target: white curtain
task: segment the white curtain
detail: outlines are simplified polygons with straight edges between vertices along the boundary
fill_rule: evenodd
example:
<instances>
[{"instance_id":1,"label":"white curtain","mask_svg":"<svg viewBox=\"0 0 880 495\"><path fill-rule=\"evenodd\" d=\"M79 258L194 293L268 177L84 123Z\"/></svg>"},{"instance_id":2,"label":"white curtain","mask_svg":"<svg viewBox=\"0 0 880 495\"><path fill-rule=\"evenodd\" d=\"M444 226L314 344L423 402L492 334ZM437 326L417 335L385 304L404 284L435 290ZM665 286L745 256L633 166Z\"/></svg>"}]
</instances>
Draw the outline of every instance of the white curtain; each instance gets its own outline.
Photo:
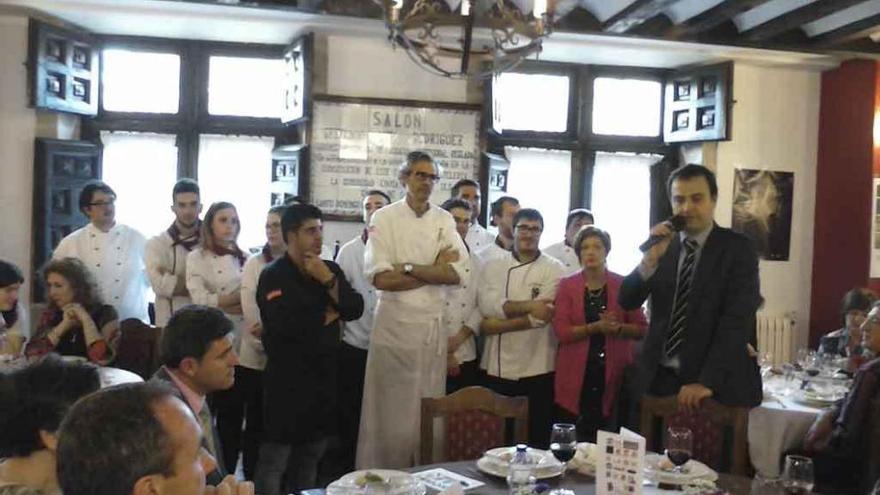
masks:
<instances>
[{"instance_id":1,"label":"white curtain","mask_svg":"<svg viewBox=\"0 0 880 495\"><path fill-rule=\"evenodd\" d=\"M597 152L596 156L592 182L592 208L596 221L596 225L609 233L612 243L612 248L608 258L608 266L610 270L619 274L626 274L633 270L643 256L637 247L647 238L650 227L650 166L663 158L657 155L639 155L628 153L611 153Z\"/></svg>"},{"instance_id":2,"label":"white curtain","mask_svg":"<svg viewBox=\"0 0 880 495\"><path fill-rule=\"evenodd\" d=\"M535 208L542 214L544 221L544 229L540 243L541 249L564 240L566 218L569 210L571 171L571 153L567 151L550 150L531 148L505 147L505 153L510 163L508 175L508 187L506 195L512 196L518 199L522 208Z\"/></svg>"},{"instance_id":3,"label":"white curtain","mask_svg":"<svg viewBox=\"0 0 880 495\"><path fill-rule=\"evenodd\" d=\"M167 228L175 218L169 207L172 203L171 192L177 177L178 150L173 135L145 133L113 132L101 132L101 139L104 145L102 179L117 193L116 208L116 221L135 228L148 238Z\"/></svg>"},{"instance_id":4,"label":"white curtain","mask_svg":"<svg viewBox=\"0 0 880 495\"><path fill-rule=\"evenodd\" d=\"M198 167L198 180L200 185L202 200L206 212L211 203L219 201L231 202L236 208L241 224L241 231L238 241L239 246L246 249L262 246L266 241L264 225L267 212L270 206L271 158L275 140L269 137L212 135L202 135L200 139Z\"/></svg>"}]
</instances>

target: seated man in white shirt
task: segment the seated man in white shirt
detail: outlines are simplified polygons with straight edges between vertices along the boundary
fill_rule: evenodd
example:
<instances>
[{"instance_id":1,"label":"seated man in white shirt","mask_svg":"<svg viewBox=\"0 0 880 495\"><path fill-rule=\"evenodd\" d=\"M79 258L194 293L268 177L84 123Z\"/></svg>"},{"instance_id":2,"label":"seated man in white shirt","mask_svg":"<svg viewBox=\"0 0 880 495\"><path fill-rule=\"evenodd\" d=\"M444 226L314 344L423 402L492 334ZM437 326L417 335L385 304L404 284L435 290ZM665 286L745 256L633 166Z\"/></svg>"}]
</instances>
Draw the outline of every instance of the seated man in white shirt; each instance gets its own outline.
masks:
<instances>
[{"instance_id":1,"label":"seated man in white shirt","mask_svg":"<svg viewBox=\"0 0 880 495\"><path fill-rule=\"evenodd\" d=\"M565 268L565 276L570 275L581 270L580 262L572 246L577 233L585 226L594 225L594 217L592 211L582 208L578 208L570 211L567 217L565 239L562 241L547 247L543 252L561 262Z\"/></svg>"},{"instance_id":2,"label":"seated man in white shirt","mask_svg":"<svg viewBox=\"0 0 880 495\"><path fill-rule=\"evenodd\" d=\"M461 179L455 183L451 189L450 199L458 199L466 201L470 204L470 214L471 216L465 240L471 253L476 253L483 249L494 241L494 236L478 223L481 212L481 194L480 185L477 181L470 179Z\"/></svg>"},{"instance_id":3,"label":"seated man in white shirt","mask_svg":"<svg viewBox=\"0 0 880 495\"><path fill-rule=\"evenodd\" d=\"M482 317L477 306L477 291L479 282L478 265L473 257L469 257L467 263L470 279L459 286L450 286L447 290L442 322L448 338L447 351L447 381L446 390L448 395L459 389L479 384L479 368L477 357L475 337L478 333ZM458 199L449 199L440 206L451 213L455 221L457 231L464 241L468 233L471 220L471 211L469 202ZM465 240L465 246L470 252L471 246Z\"/></svg>"},{"instance_id":4,"label":"seated man in white shirt","mask_svg":"<svg viewBox=\"0 0 880 495\"><path fill-rule=\"evenodd\" d=\"M543 227L543 218L536 209L521 209L513 219L515 235L513 252L490 261L483 267L479 295L479 307L484 317L480 328L486 338L480 367L486 372L486 385L499 393L510 396L526 396L529 400L529 446L547 449L554 408L553 389L557 343L551 326L557 285L564 271L561 263L539 251L538 247Z\"/></svg>"},{"instance_id":5,"label":"seated man in white shirt","mask_svg":"<svg viewBox=\"0 0 880 495\"><path fill-rule=\"evenodd\" d=\"M98 181L87 184L79 196L79 208L91 223L67 235L54 250L53 259L72 257L81 260L94 275L100 290L107 302L116 309L120 321L133 317L148 323L147 283L144 261L145 239L141 233L131 227L115 223L115 192L106 184Z\"/></svg>"},{"instance_id":6,"label":"seated man in white shirt","mask_svg":"<svg viewBox=\"0 0 880 495\"><path fill-rule=\"evenodd\" d=\"M513 218L520 209L519 201L515 198L510 196L502 196L491 204L490 215L490 225L494 226L498 228L498 234L492 243L475 252L479 264L483 265L490 260L499 257L503 257L513 249Z\"/></svg>"},{"instance_id":7,"label":"seated man in white shirt","mask_svg":"<svg viewBox=\"0 0 880 495\"><path fill-rule=\"evenodd\" d=\"M343 245L340 249L336 260L352 287L364 298L364 308L362 316L358 320L344 322L342 341L339 352L339 371L338 382L339 386L340 446L341 468L348 472L354 469L355 456L359 427L367 357L377 298L376 290L364 274L364 254L369 235L368 227L375 212L391 203L390 197L384 192L377 190L370 190L365 195L362 202L362 211L365 227L362 233Z\"/></svg>"},{"instance_id":8,"label":"seated man in white shirt","mask_svg":"<svg viewBox=\"0 0 880 495\"><path fill-rule=\"evenodd\" d=\"M156 326L164 328L173 311L192 303L186 287L186 256L199 244L201 223L199 216L202 210L199 185L192 179L184 178L177 181L173 188L171 209L175 216L175 220L168 229L150 239L146 244L145 263L149 280L156 298L155 303L155 312Z\"/></svg>"}]
</instances>

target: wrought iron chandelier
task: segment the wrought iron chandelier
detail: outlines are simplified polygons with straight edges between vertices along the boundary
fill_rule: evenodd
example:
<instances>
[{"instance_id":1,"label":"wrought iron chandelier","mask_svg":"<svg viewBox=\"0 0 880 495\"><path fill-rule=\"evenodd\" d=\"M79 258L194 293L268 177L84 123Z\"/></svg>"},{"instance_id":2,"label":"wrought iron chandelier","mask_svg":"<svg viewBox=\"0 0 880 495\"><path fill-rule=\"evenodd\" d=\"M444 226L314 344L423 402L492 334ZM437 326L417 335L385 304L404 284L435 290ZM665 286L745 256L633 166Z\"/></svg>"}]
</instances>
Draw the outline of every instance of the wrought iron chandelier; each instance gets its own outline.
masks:
<instances>
[{"instance_id":1,"label":"wrought iron chandelier","mask_svg":"<svg viewBox=\"0 0 880 495\"><path fill-rule=\"evenodd\" d=\"M391 45L403 47L412 60L425 70L448 78L463 79L487 78L495 74L511 69L528 57L541 51L542 41L551 32L553 12L547 6L555 0L374 0L383 7Z\"/></svg>"}]
</instances>

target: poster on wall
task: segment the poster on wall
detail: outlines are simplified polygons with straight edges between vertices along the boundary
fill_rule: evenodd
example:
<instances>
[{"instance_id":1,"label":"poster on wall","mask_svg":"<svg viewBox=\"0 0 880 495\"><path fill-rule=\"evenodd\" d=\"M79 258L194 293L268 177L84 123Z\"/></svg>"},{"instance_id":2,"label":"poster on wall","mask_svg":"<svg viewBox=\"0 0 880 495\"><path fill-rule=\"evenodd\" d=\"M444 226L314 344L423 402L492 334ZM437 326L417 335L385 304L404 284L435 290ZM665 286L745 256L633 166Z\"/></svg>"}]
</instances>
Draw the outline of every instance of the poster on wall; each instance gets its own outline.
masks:
<instances>
[{"instance_id":1,"label":"poster on wall","mask_svg":"<svg viewBox=\"0 0 880 495\"><path fill-rule=\"evenodd\" d=\"M789 257L791 234L792 206L794 183L794 174L790 172L744 169L736 169L734 175L734 186L732 216L732 229L743 234L750 239L758 255L763 259L773 261L787 261Z\"/></svg>"},{"instance_id":2,"label":"poster on wall","mask_svg":"<svg viewBox=\"0 0 880 495\"><path fill-rule=\"evenodd\" d=\"M396 201L405 194L397 179L397 171L409 152L417 150L428 152L441 166L441 179L434 189L431 199L432 203L439 204L449 197L451 186L461 178L477 178L480 160L479 147L480 109L445 108L432 106L400 105L364 100L351 101L314 101L311 135L309 192L311 202L332 218L347 220L361 220L361 203L364 193L372 189L383 190Z\"/></svg>"},{"instance_id":3,"label":"poster on wall","mask_svg":"<svg viewBox=\"0 0 880 495\"><path fill-rule=\"evenodd\" d=\"M870 278L880 278L880 178L873 178L872 217L871 248L870 274Z\"/></svg>"}]
</instances>

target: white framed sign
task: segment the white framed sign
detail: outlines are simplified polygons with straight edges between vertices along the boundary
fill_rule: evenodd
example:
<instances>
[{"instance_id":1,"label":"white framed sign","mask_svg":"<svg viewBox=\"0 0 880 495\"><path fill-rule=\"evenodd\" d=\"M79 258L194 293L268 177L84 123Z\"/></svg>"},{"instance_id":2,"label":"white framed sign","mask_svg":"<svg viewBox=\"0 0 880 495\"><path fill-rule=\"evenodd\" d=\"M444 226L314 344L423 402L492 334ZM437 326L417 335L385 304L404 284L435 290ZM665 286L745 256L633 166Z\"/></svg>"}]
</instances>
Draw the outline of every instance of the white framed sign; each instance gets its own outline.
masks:
<instances>
[{"instance_id":1,"label":"white framed sign","mask_svg":"<svg viewBox=\"0 0 880 495\"><path fill-rule=\"evenodd\" d=\"M463 105L421 104L362 99L335 98L314 101L309 150L309 200L329 217L347 220L361 220L361 199L366 191L376 189L384 191L395 201L404 195L397 178L397 171L409 152L419 150L430 154L442 168L442 180L435 186L431 201L438 205L449 197L449 190L454 183L463 178L477 179L480 162L479 146L480 108Z\"/></svg>"}]
</instances>

